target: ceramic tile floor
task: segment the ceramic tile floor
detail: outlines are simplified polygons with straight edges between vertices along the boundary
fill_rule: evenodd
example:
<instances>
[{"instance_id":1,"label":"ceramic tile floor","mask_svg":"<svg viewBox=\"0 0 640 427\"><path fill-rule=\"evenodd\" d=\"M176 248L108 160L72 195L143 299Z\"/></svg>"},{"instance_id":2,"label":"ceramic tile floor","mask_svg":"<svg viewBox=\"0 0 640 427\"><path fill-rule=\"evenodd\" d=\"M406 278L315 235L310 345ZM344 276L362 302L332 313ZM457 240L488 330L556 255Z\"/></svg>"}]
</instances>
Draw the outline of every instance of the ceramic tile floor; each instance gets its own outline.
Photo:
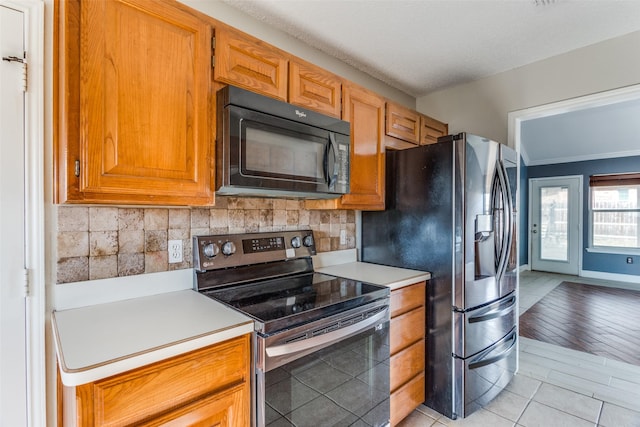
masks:
<instances>
[{"instance_id":1,"label":"ceramic tile floor","mask_svg":"<svg viewBox=\"0 0 640 427\"><path fill-rule=\"evenodd\" d=\"M506 389L489 405L465 419L453 421L424 406L420 407L400 423L399 427L431 426L498 427L507 426L538 427L579 427L583 426L622 427L640 427L640 367L528 339L521 338L520 345L519 371ZM523 272L520 278L520 311L524 312L547 293L564 280L624 287L633 286L629 284L597 281L556 274Z\"/></svg>"}]
</instances>

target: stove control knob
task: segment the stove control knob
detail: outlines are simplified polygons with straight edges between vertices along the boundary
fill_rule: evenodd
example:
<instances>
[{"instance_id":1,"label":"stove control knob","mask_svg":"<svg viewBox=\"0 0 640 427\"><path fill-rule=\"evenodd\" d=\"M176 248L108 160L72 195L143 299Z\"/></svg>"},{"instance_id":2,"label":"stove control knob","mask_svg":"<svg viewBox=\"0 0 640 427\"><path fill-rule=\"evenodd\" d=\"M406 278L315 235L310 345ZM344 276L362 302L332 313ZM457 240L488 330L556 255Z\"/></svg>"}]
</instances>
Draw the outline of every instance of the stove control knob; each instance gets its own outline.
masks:
<instances>
[{"instance_id":1,"label":"stove control knob","mask_svg":"<svg viewBox=\"0 0 640 427\"><path fill-rule=\"evenodd\" d=\"M222 250L221 248L222 253L226 256L230 256L236 252L236 247L234 243L230 241L226 241L222 246Z\"/></svg>"},{"instance_id":2,"label":"stove control knob","mask_svg":"<svg viewBox=\"0 0 640 427\"><path fill-rule=\"evenodd\" d=\"M294 248L300 248L301 246L301 240L299 236L296 236L291 239L291 246Z\"/></svg>"},{"instance_id":3,"label":"stove control knob","mask_svg":"<svg viewBox=\"0 0 640 427\"><path fill-rule=\"evenodd\" d=\"M303 244L305 247L309 247L313 246L314 242L313 237L312 235L308 235L303 238Z\"/></svg>"},{"instance_id":4,"label":"stove control knob","mask_svg":"<svg viewBox=\"0 0 640 427\"><path fill-rule=\"evenodd\" d=\"M206 244L203 248L203 252L206 257L211 258L217 256L219 252L219 248L217 244L213 243L208 243L210 244Z\"/></svg>"}]
</instances>

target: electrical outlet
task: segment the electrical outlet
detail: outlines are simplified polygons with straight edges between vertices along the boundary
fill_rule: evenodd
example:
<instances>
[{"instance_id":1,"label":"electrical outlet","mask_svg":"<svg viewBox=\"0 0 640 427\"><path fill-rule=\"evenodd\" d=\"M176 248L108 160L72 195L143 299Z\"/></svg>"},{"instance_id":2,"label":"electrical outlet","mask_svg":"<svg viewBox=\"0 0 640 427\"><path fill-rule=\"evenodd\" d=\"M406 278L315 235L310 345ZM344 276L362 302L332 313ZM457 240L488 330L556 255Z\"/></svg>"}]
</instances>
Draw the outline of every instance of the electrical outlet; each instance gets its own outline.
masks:
<instances>
[{"instance_id":1,"label":"electrical outlet","mask_svg":"<svg viewBox=\"0 0 640 427\"><path fill-rule=\"evenodd\" d=\"M626 259L626 263L629 264L633 264L633 258L631 257L627 257Z\"/></svg>"},{"instance_id":2,"label":"electrical outlet","mask_svg":"<svg viewBox=\"0 0 640 427\"><path fill-rule=\"evenodd\" d=\"M346 245L346 241L347 239L346 235L346 231L347 230L343 229L341 230L340 231L340 245Z\"/></svg>"},{"instance_id":3,"label":"electrical outlet","mask_svg":"<svg viewBox=\"0 0 640 427\"><path fill-rule=\"evenodd\" d=\"M178 263L183 262L183 244L182 240L168 240L168 263Z\"/></svg>"}]
</instances>

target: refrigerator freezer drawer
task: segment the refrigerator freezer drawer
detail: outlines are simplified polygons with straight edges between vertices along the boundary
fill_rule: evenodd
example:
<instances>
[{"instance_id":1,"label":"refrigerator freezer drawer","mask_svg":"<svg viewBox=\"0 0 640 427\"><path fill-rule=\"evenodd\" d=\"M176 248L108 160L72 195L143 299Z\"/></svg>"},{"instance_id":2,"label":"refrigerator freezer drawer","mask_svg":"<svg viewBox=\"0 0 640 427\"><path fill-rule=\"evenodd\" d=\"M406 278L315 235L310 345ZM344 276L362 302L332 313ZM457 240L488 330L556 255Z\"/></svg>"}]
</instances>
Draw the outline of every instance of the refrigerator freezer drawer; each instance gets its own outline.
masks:
<instances>
[{"instance_id":1,"label":"refrigerator freezer drawer","mask_svg":"<svg viewBox=\"0 0 640 427\"><path fill-rule=\"evenodd\" d=\"M454 312L455 330L454 349L454 354L461 358L467 358L489 347L509 333L516 323L516 313L517 301L515 293L511 293L504 298L477 309L465 312Z\"/></svg>"},{"instance_id":2,"label":"refrigerator freezer drawer","mask_svg":"<svg viewBox=\"0 0 640 427\"><path fill-rule=\"evenodd\" d=\"M457 417L466 417L487 404L499 394L508 384L515 373L517 361L517 334L515 326L510 333L494 345L475 356L465 359L455 359L456 405L454 412Z\"/></svg>"}]
</instances>

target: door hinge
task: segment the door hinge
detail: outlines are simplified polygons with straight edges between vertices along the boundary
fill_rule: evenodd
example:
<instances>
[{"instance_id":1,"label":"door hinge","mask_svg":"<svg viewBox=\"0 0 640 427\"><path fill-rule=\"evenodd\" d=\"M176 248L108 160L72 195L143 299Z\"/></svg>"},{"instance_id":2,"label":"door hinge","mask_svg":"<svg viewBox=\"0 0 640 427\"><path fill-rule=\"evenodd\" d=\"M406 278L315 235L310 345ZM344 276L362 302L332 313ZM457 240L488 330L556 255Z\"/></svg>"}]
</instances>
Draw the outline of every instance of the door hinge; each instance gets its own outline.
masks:
<instances>
[{"instance_id":1,"label":"door hinge","mask_svg":"<svg viewBox=\"0 0 640 427\"><path fill-rule=\"evenodd\" d=\"M25 268L23 271L24 276L23 289L23 293L24 297L28 297L30 294L30 273L29 269Z\"/></svg>"},{"instance_id":2,"label":"door hinge","mask_svg":"<svg viewBox=\"0 0 640 427\"><path fill-rule=\"evenodd\" d=\"M25 92L27 91L27 81L28 77L27 69L26 52L23 53L23 58L21 58L14 56L10 56L2 57L3 61L20 63L22 66L23 71L22 84L22 91Z\"/></svg>"},{"instance_id":3,"label":"door hinge","mask_svg":"<svg viewBox=\"0 0 640 427\"><path fill-rule=\"evenodd\" d=\"M212 68L215 68L215 55L216 37L214 36L212 36L211 41L212 55L211 60L211 64Z\"/></svg>"},{"instance_id":4,"label":"door hinge","mask_svg":"<svg viewBox=\"0 0 640 427\"><path fill-rule=\"evenodd\" d=\"M74 175L77 177L81 176L80 175L80 162L79 160L75 160L74 171Z\"/></svg>"}]
</instances>

